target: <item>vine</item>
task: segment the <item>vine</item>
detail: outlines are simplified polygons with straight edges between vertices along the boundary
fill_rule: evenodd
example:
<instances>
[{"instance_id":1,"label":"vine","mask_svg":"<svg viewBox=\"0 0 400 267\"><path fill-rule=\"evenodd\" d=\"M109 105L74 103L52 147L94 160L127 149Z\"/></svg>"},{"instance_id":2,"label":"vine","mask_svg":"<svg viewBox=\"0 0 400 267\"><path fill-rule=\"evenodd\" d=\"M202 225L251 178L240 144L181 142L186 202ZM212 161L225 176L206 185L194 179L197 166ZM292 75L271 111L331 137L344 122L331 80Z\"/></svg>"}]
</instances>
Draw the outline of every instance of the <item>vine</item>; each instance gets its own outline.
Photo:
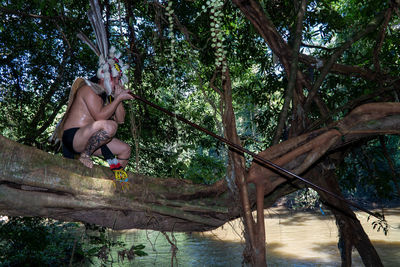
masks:
<instances>
[{"instance_id":1,"label":"vine","mask_svg":"<svg viewBox=\"0 0 400 267\"><path fill-rule=\"evenodd\" d=\"M172 70L173 88L176 88L176 74L175 59L176 55L175 48L174 27L174 20L173 16L174 12L173 7L172 8L173 1L168 1L168 4L166 8L166 14L168 18L169 30L168 36L171 40L170 41L170 50L171 56L170 61Z\"/></svg>"},{"instance_id":2,"label":"vine","mask_svg":"<svg viewBox=\"0 0 400 267\"><path fill-rule=\"evenodd\" d=\"M224 74L227 71L226 50L223 43L225 40L224 34L222 28L222 23L223 15L222 8L224 4L224 0L208 0L205 5L202 6L202 11L205 12L210 11L210 26L212 42L211 46L214 50L215 58L215 66L222 71L222 77L223 81L226 78Z\"/></svg>"},{"instance_id":3,"label":"vine","mask_svg":"<svg viewBox=\"0 0 400 267\"><path fill-rule=\"evenodd\" d=\"M174 110L178 110L178 106L177 102L178 96L176 78L176 73L177 73L175 61L176 55L177 55L175 47L174 23L174 10L172 6L173 5L173 1L168 1L168 3L166 9L166 14L168 18L168 22L169 26L168 31L169 31L168 36L170 39L170 52L171 54L170 63L172 71L172 85L174 104L173 102L174 108ZM180 136L179 134L180 130L179 123L178 123L176 118L174 118L174 128L176 129L176 133L177 139L172 149L174 154L178 155L178 147L180 143ZM176 176L175 169L174 167L174 176Z\"/></svg>"}]
</instances>

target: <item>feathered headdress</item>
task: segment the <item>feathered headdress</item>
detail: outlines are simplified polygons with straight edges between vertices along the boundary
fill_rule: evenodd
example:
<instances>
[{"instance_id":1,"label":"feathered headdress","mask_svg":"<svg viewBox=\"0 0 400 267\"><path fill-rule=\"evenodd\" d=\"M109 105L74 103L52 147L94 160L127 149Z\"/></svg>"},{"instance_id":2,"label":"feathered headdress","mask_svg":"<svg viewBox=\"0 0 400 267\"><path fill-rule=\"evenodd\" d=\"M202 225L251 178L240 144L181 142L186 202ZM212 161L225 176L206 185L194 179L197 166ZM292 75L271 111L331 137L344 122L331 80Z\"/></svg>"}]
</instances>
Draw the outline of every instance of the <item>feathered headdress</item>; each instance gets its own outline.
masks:
<instances>
[{"instance_id":1,"label":"feathered headdress","mask_svg":"<svg viewBox=\"0 0 400 267\"><path fill-rule=\"evenodd\" d=\"M87 13L89 20L94 30L96 41L96 45L91 42L87 36L80 32L77 36L93 50L99 58L97 76L100 79L104 79L104 85L106 90L107 95L110 95L112 91L111 84L111 77L115 77L120 76L120 80L122 84L126 84L128 81L128 79L124 72L130 66L122 64L124 63L120 58L121 54L113 46L108 50L108 42L105 27L103 22L99 5L98 0L90 0L91 9Z\"/></svg>"}]
</instances>

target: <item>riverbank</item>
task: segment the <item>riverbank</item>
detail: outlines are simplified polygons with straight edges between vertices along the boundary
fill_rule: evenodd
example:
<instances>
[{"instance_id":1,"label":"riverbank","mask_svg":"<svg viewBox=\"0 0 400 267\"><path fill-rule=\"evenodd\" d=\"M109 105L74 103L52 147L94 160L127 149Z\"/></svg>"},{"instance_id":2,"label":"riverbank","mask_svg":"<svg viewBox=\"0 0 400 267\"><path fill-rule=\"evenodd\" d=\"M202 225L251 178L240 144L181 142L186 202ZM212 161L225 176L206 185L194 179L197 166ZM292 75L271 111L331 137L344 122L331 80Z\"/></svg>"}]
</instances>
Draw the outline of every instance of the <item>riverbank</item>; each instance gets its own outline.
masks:
<instances>
[{"instance_id":1,"label":"riverbank","mask_svg":"<svg viewBox=\"0 0 400 267\"><path fill-rule=\"evenodd\" d=\"M340 266L340 256L337 247L337 241L338 233L335 221L334 216L323 210L319 210L318 212L292 211L283 206L265 210L265 216L267 251L268 257L276 259L296 259L313 263L317 265L326 263L330 266ZM389 225L389 234L385 236L382 230L373 229L372 223L376 218L371 218L367 221L369 215L362 212L355 212L369 238L374 245L383 262L385 267L395 267L400 266L400 207L384 209L386 219ZM235 220L215 230L202 233L196 233L196 235L223 241L236 242L244 242L241 234L243 226L239 220ZM353 266L363 266L361 259L356 250L353 253ZM376 210L378 213L382 210Z\"/></svg>"}]
</instances>

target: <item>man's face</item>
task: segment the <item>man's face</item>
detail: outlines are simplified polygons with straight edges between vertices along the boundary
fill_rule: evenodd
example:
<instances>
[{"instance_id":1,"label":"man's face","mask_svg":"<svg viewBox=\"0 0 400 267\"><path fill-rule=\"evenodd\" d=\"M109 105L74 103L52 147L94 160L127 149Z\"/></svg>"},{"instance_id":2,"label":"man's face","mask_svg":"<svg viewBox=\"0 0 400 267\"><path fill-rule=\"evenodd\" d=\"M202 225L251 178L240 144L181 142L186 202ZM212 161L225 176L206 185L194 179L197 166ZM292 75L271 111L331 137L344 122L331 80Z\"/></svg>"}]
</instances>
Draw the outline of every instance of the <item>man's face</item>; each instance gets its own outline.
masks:
<instances>
[{"instance_id":1,"label":"man's face","mask_svg":"<svg viewBox=\"0 0 400 267\"><path fill-rule=\"evenodd\" d=\"M115 77L112 77L111 82L112 93L116 92L115 91L115 87L119 85L120 85L120 83L119 76Z\"/></svg>"}]
</instances>

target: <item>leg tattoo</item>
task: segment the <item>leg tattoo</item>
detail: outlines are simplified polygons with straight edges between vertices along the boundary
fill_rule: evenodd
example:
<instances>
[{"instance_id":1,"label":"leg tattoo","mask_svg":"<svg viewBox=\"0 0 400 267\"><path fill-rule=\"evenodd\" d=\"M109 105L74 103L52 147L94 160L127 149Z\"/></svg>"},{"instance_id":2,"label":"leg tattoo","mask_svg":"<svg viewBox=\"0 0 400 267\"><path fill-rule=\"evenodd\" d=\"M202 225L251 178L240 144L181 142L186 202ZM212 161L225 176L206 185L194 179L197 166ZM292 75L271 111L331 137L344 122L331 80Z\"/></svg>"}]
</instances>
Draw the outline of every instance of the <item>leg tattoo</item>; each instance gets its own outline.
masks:
<instances>
[{"instance_id":1,"label":"leg tattoo","mask_svg":"<svg viewBox=\"0 0 400 267\"><path fill-rule=\"evenodd\" d=\"M104 144L106 143L106 141L110 140L110 136L108 134L105 130L98 130L94 135L89 138L88 143L84 151L82 152L79 160L86 166L90 168L94 167L93 166L93 163L90 157L93 153L93 152Z\"/></svg>"}]
</instances>

